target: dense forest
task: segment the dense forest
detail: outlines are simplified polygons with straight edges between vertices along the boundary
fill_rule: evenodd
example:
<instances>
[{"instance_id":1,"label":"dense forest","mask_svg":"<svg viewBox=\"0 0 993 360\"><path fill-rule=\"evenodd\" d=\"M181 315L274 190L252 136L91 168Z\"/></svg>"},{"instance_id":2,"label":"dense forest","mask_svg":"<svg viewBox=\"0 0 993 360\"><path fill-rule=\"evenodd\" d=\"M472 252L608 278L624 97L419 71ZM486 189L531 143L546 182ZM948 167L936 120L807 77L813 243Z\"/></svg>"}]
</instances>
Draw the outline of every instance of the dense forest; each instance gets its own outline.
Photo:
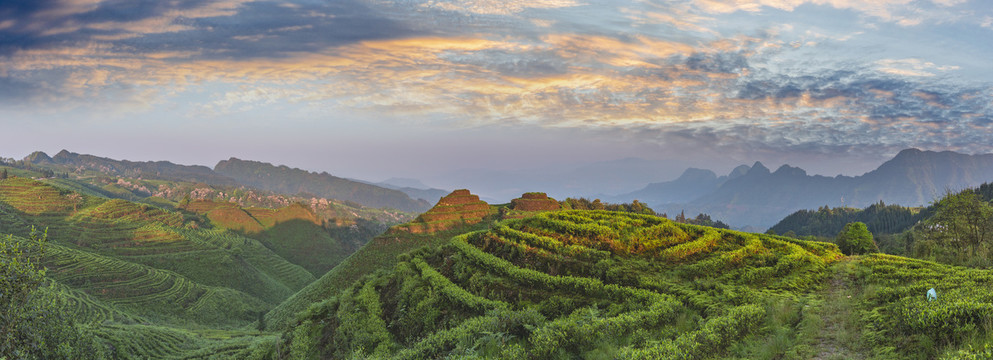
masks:
<instances>
[{"instance_id":1,"label":"dense forest","mask_svg":"<svg viewBox=\"0 0 993 360\"><path fill-rule=\"evenodd\" d=\"M865 223L873 234L896 234L907 230L924 218L928 217L934 211L931 209L909 208L897 205L888 205L880 202L861 209L857 209L845 207L835 208L822 207L816 210L800 210L788 216L769 229L771 233L780 234L789 234L798 236L834 237L847 223L858 222Z\"/></svg>"}]
</instances>

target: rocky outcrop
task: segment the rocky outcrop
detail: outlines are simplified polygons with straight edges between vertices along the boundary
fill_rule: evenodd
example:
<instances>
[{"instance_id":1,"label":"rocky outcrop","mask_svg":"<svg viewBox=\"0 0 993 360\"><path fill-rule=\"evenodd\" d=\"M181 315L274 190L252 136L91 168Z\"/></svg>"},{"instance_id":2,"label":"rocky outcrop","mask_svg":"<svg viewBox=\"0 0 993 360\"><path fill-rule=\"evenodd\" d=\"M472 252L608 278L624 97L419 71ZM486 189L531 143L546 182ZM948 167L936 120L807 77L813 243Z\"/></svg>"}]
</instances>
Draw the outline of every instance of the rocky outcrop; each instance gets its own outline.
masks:
<instances>
[{"instance_id":1,"label":"rocky outcrop","mask_svg":"<svg viewBox=\"0 0 993 360\"><path fill-rule=\"evenodd\" d=\"M474 195L465 189L456 190L440 199L436 205L426 212L421 214L412 222L394 227L392 231L400 231L418 234L436 232L451 229L459 226L475 224L481 222L483 218L495 212L489 204L479 199L478 195Z\"/></svg>"},{"instance_id":2,"label":"rocky outcrop","mask_svg":"<svg viewBox=\"0 0 993 360\"><path fill-rule=\"evenodd\" d=\"M554 199L548 197L546 193L538 192L530 192L522 194L521 198L513 199L511 202L511 209L521 211L553 211L562 209L559 202Z\"/></svg>"}]
</instances>

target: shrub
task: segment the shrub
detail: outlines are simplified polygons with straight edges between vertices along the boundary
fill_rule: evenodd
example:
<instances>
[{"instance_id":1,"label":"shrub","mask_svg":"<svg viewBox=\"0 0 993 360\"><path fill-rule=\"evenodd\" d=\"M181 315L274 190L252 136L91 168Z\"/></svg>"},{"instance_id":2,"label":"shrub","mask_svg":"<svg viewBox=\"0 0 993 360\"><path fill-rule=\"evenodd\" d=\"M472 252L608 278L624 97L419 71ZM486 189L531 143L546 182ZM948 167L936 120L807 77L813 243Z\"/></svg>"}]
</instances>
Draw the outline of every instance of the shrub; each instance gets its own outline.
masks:
<instances>
[{"instance_id":1,"label":"shrub","mask_svg":"<svg viewBox=\"0 0 993 360\"><path fill-rule=\"evenodd\" d=\"M874 253L878 252L878 247L874 241L872 235L865 224L861 222L847 223L835 240L842 252L847 255L854 255Z\"/></svg>"}]
</instances>

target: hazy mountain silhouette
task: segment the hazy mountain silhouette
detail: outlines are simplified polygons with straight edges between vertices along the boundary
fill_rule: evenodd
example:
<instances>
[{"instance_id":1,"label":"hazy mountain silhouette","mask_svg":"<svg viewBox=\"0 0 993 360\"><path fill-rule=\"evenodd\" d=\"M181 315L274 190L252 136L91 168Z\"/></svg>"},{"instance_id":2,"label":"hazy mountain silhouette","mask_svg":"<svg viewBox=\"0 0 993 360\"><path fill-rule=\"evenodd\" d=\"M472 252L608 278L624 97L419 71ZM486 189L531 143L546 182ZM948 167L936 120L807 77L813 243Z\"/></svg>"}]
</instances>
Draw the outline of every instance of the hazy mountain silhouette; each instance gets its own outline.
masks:
<instances>
[{"instance_id":1,"label":"hazy mountain silhouette","mask_svg":"<svg viewBox=\"0 0 993 360\"><path fill-rule=\"evenodd\" d=\"M857 177L842 176L832 177L809 175L801 168L784 165L772 172L758 161L752 166L740 166L726 176L718 177L708 170L690 169L679 178L670 182L651 184L641 190L620 196L636 198L645 202L658 211L671 214L684 211L688 214L706 213L735 227L749 226L767 228L795 210L842 206L865 207L880 201L907 206L919 206L928 204L947 190L959 190L993 180L993 154L969 155L947 151L939 152L906 149L874 170Z\"/></svg>"}]
</instances>

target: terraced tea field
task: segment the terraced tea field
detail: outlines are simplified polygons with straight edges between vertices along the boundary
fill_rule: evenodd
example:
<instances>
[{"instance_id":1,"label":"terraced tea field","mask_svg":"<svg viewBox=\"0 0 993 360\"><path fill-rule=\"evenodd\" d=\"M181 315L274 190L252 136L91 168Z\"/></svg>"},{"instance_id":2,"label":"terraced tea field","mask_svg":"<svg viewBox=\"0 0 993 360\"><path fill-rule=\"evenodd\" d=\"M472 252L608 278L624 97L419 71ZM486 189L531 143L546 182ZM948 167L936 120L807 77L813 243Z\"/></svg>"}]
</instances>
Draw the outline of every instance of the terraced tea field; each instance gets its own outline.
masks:
<instances>
[{"instance_id":1,"label":"terraced tea field","mask_svg":"<svg viewBox=\"0 0 993 360\"><path fill-rule=\"evenodd\" d=\"M763 341L763 324L770 321L769 304L792 300L794 294L811 290L827 275L826 265L842 258L834 244L806 242L674 223L658 217L598 211L547 212L524 219L507 221L492 229L457 236L442 246L408 254L387 274L364 278L340 295L311 308L304 319L292 327L288 355L315 358L352 356L358 351L373 357L428 358L458 354L525 358L592 357L605 351L621 358L690 358L729 353L734 345L742 341Z\"/></svg>"}]
</instances>

